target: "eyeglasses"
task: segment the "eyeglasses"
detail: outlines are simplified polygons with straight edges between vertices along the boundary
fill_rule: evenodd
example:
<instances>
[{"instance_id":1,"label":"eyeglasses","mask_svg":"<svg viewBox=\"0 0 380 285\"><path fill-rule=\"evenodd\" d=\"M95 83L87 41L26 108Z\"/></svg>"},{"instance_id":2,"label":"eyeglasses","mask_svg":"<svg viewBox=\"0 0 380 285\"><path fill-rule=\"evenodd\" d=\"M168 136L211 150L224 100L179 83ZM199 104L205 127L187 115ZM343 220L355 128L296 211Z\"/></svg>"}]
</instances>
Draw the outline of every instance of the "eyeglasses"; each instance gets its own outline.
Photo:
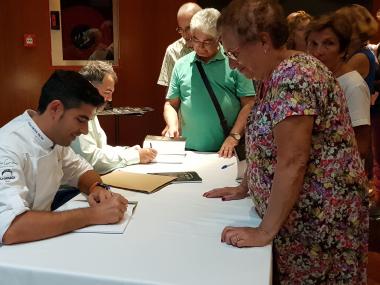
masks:
<instances>
[{"instance_id":1,"label":"eyeglasses","mask_svg":"<svg viewBox=\"0 0 380 285\"><path fill-rule=\"evenodd\" d=\"M225 51L224 54L227 57L232 60L237 61L238 61L239 52L239 47L238 47L234 49L229 51Z\"/></svg>"},{"instance_id":2,"label":"eyeglasses","mask_svg":"<svg viewBox=\"0 0 380 285\"><path fill-rule=\"evenodd\" d=\"M193 37L191 38L193 45L195 45L207 47L209 47L213 45L218 41L214 39L215 40L209 40L201 41L196 38L197 37Z\"/></svg>"},{"instance_id":3,"label":"eyeglasses","mask_svg":"<svg viewBox=\"0 0 380 285\"><path fill-rule=\"evenodd\" d=\"M180 27L177 27L176 30L179 34L188 33L190 30L190 26L185 27L184 29Z\"/></svg>"}]
</instances>

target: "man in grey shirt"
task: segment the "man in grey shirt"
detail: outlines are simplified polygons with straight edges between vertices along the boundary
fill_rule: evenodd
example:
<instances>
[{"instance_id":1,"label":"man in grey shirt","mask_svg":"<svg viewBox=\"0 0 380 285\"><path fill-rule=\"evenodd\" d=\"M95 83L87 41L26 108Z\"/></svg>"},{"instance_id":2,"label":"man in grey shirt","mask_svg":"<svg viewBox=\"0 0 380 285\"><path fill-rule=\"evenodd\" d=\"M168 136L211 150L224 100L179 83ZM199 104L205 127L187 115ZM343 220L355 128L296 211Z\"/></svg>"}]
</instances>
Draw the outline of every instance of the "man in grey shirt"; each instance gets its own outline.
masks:
<instances>
[{"instance_id":1,"label":"man in grey shirt","mask_svg":"<svg viewBox=\"0 0 380 285\"><path fill-rule=\"evenodd\" d=\"M181 36L181 38L171 44L167 47L166 51L162 65L161 70L157 83L159 85L168 87L170 82L172 71L176 61L183 56L191 52L192 50L191 44L190 23L191 19L195 13L203 9L198 4L191 2L189 2L182 5L179 9L177 15L177 22L178 24L177 31Z\"/></svg>"}]
</instances>

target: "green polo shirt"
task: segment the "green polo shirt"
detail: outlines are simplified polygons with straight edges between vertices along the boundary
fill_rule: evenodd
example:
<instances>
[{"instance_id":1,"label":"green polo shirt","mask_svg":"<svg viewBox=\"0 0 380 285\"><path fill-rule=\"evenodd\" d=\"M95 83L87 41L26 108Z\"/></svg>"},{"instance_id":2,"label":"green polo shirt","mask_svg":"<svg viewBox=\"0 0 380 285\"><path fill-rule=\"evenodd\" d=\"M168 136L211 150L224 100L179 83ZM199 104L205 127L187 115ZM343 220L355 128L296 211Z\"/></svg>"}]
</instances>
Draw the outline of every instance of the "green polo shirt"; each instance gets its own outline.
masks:
<instances>
[{"instance_id":1,"label":"green polo shirt","mask_svg":"<svg viewBox=\"0 0 380 285\"><path fill-rule=\"evenodd\" d=\"M218 115L195 63L198 59L195 52L191 52L177 61L174 67L167 96L167 99L180 98L181 133L186 139L186 148L201 151L218 151L225 139ZM243 76L238 70L232 70L229 66L228 59L224 56L222 46L219 51L209 62L205 63L201 61L204 69L228 123L229 129L233 126L236 119L241 108L239 97L250 96L254 96L255 92L252 81Z\"/></svg>"}]
</instances>

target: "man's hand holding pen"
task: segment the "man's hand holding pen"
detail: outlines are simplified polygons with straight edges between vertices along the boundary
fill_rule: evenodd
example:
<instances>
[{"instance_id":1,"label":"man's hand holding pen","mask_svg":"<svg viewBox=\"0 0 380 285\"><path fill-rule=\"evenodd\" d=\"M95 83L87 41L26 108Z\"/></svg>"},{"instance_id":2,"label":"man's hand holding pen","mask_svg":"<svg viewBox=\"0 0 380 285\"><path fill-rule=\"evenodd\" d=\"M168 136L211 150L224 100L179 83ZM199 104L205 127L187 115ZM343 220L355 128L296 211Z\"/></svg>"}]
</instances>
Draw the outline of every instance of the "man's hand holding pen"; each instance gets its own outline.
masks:
<instances>
[{"instance_id":1,"label":"man's hand holding pen","mask_svg":"<svg viewBox=\"0 0 380 285\"><path fill-rule=\"evenodd\" d=\"M105 224L116 223L120 221L124 216L124 214L128 206L128 200L120 194L103 189L104 190L100 192L91 193L88 197L88 201L92 214L93 224Z\"/></svg>"},{"instance_id":2,"label":"man's hand holding pen","mask_svg":"<svg viewBox=\"0 0 380 285\"><path fill-rule=\"evenodd\" d=\"M123 217L128 205L128 200L120 194L109 191L110 187L108 185L98 182L96 182L91 186L89 191L88 202L90 206L89 210L91 211L91 219L94 224L103 224L116 223L120 221Z\"/></svg>"},{"instance_id":3,"label":"man's hand holding pen","mask_svg":"<svg viewBox=\"0 0 380 285\"><path fill-rule=\"evenodd\" d=\"M141 148L139 151L138 149L140 158L140 163L144 164L149 163L156 157L157 153L158 152L154 149L150 147L151 148Z\"/></svg>"},{"instance_id":4,"label":"man's hand holding pen","mask_svg":"<svg viewBox=\"0 0 380 285\"><path fill-rule=\"evenodd\" d=\"M95 205L91 205L93 224L105 224L116 223L120 221L124 216L124 214L128 206L128 200L121 195L117 193L112 193L112 197L99 202Z\"/></svg>"}]
</instances>

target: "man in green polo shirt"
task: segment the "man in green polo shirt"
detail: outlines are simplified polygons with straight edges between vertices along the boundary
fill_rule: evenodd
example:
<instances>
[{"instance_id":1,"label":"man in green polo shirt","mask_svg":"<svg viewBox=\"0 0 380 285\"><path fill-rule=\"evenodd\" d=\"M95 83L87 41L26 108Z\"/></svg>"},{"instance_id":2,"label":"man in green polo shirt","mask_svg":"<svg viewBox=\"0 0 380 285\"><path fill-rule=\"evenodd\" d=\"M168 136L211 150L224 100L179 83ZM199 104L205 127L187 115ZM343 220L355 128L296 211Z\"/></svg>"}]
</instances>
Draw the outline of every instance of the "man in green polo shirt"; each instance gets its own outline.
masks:
<instances>
[{"instance_id":1,"label":"man in green polo shirt","mask_svg":"<svg viewBox=\"0 0 380 285\"><path fill-rule=\"evenodd\" d=\"M252 81L246 78L238 70L232 70L217 37L216 23L220 13L215 9L209 8L197 12L191 20L190 27L194 51L178 60L174 68L164 108L164 117L168 127L163 131L163 135L174 137L181 136L186 137L186 148L200 151L217 152L224 157L231 157L235 147L244 133L245 125L253 103L255 93ZM195 62L200 61L213 89L226 120L231 134L226 139L216 110L209 95ZM180 108L180 119L177 115Z\"/></svg>"}]
</instances>

